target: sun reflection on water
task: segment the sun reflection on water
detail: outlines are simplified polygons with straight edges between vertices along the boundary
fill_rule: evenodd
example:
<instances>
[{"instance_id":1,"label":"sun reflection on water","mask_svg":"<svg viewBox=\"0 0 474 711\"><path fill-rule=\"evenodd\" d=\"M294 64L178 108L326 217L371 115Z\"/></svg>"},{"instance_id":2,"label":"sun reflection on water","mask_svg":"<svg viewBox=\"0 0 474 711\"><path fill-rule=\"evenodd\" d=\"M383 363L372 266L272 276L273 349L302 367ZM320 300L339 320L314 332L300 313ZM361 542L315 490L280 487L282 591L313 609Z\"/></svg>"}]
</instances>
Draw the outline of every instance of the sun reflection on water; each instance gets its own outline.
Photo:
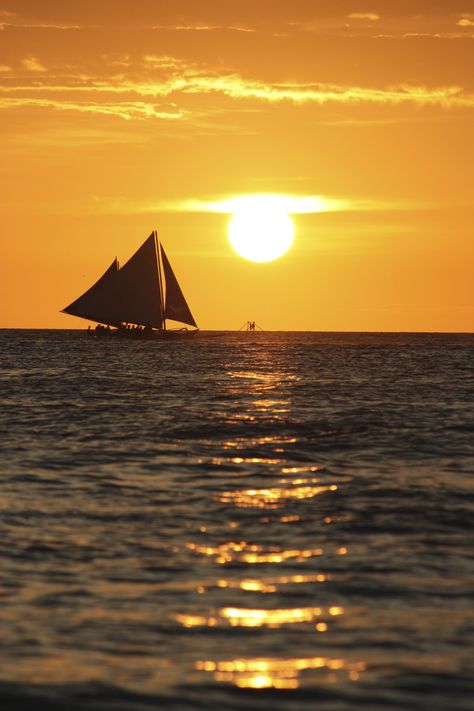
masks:
<instances>
[{"instance_id":1,"label":"sun reflection on water","mask_svg":"<svg viewBox=\"0 0 474 711\"><path fill-rule=\"evenodd\" d=\"M220 503L230 503L239 508L256 508L273 509L281 507L290 499L310 499L327 492L333 492L338 490L337 485L316 486L308 484L305 480L299 479L288 483L294 486L284 488L276 487L256 489L249 489L233 491L224 491L219 496Z\"/></svg>"},{"instance_id":2,"label":"sun reflection on water","mask_svg":"<svg viewBox=\"0 0 474 711\"><path fill-rule=\"evenodd\" d=\"M218 545L208 545L191 542L186 544L189 549L199 554L213 558L218 564L226 564L236 560L242 562L252 564L275 563L281 563L287 560L293 560L301 562L310 558L322 556L324 552L323 548L301 549L294 549L284 550L277 548L268 549L263 546L255 544L250 544L244 541L237 542L231 541Z\"/></svg>"},{"instance_id":3,"label":"sun reflection on water","mask_svg":"<svg viewBox=\"0 0 474 711\"><path fill-rule=\"evenodd\" d=\"M313 620L322 615L322 610L318 607L312 607L288 609L246 609L229 607L220 610L220 615L229 622L230 626L241 627L259 627L263 626L272 627L278 627L288 624L298 624L315 621Z\"/></svg>"},{"instance_id":4,"label":"sun reflection on water","mask_svg":"<svg viewBox=\"0 0 474 711\"><path fill-rule=\"evenodd\" d=\"M332 523L333 517L311 502L317 497L337 492L339 482L330 481L321 473L324 468L311 461L296 463L290 453L299 440L291 430L275 427L272 434L261 426L265 423L285 418L292 408L289 392L299 377L270 363L264 363L266 371L228 370L228 392L241 398L242 407L226 414L225 422L236 427L221 445L224 450L212 463L236 474L255 477L243 487L235 488L229 483L211 495L213 501L228 506L235 517L274 531L281 524L297 524L315 515L320 525ZM291 540L290 529L283 545L278 545L264 536L255 543L244 540L208 540L207 535L214 537L218 531L201 531L206 537L186 544L188 549L220 566L251 566L278 565L281 573L261 576L247 567L241 578L233 578L224 571L212 582L203 580L197 591L212 600L211 607L173 614L175 621L185 629L208 628L241 629L240 636L253 630L272 630L290 627L302 634L308 632L317 643L323 644L330 631L345 614L345 610L338 600L326 600L324 586L316 601L306 596L296 605L296 590L284 590L285 597L272 607L274 596L282 587L323 584L332 578L327 573L311 571L311 560L326 554L342 556L349 552L344 545L317 545L328 538L311 539L316 545L302 545L300 537ZM335 674L355 681L365 669L365 663L320 656L295 658L239 658L228 660L200 660L195 663L196 670L211 673L216 682L251 689L297 689L301 684L335 680ZM252 424L246 436L239 437L243 421ZM227 599L214 602L222 593L215 588L231 591ZM232 527L243 531L244 523L232 522ZM292 606L284 606L293 591ZM246 535L235 531L228 536ZM301 565L302 573L292 572Z\"/></svg>"},{"instance_id":5,"label":"sun reflection on water","mask_svg":"<svg viewBox=\"0 0 474 711\"><path fill-rule=\"evenodd\" d=\"M241 688L262 689L266 688L285 689L297 689L301 683L300 676L302 672L318 672L318 681L335 681L335 675L343 673L350 681L357 681L361 673L366 670L366 664L360 661L352 662L339 658L317 657L283 659L269 658L238 659L217 661L204 660L195 662L195 668L200 671L211 673L217 682L231 684Z\"/></svg>"},{"instance_id":6,"label":"sun reflection on water","mask_svg":"<svg viewBox=\"0 0 474 711\"><path fill-rule=\"evenodd\" d=\"M231 370L226 373L230 378L254 381L258 382L260 387L266 385L274 386L281 384L283 377L286 382L299 380L299 377L295 374L284 372L276 372L275 370L265 371L243 370L245 371L233 371Z\"/></svg>"},{"instance_id":7,"label":"sun reflection on water","mask_svg":"<svg viewBox=\"0 0 474 711\"><path fill-rule=\"evenodd\" d=\"M232 457L229 461L234 464L263 464L267 465L278 464L280 463L280 459L275 459L260 457Z\"/></svg>"},{"instance_id":8,"label":"sun reflection on water","mask_svg":"<svg viewBox=\"0 0 474 711\"><path fill-rule=\"evenodd\" d=\"M285 436L263 436L251 438L249 437L226 440L222 445L224 449L233 449L245 447L246 449L250 447L268 445L280 445L296 443L297 442L297 438L290 436ZM276 460L276 463L280 463L281 460ZM275 449L272 451L283 451L279 450Z\"/></svg>"},{"instance_id":9,"label":"sun reflection on water","mask_svg":"<svg viewBox=\"0 0 474 711\"><path fill-rule=\"evenodd\" d=\"M322 583L326 582L330 579L329 575L322 573L316 574L300 574L268 577L260 579L252 578L246 578L238 580L226 579L220 579L216 582L216 586L220 588L240 589L246 591L266 593L272 593L277 591L280 586L293 584Z\"/></svg>"},{"instance_id":10,"label":"sun reflection on water","mask_svg":"<svg viewBox=\"0 0 474 711\"><path fill-rule=\"evenodd\" d=\"M227 625L234 627L256 627L279 628L284 625L312 623L323 618L335 617L344 615L344 608L337 606L332 606L325 610L319 607L284 608L276 609L225 607L209 615L178 613L175 616L176 621L184 627L188 628L199 627L211 627Z\"/></svg>"}]
</instances>

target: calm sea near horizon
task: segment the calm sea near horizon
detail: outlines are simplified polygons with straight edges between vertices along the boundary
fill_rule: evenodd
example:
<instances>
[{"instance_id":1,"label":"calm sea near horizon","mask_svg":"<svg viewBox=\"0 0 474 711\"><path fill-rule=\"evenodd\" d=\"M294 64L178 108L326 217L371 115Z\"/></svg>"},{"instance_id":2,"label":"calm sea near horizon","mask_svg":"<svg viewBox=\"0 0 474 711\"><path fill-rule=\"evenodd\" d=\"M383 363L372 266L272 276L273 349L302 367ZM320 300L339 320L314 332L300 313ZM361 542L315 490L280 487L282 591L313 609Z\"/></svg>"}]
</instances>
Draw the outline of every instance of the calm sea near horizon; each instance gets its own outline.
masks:
<instances>
[{"instance_id":1,"label":"calm sea near horizon","mask_svg":"<svg viewBox=\"0 0 474 711\"><path fill-rule=\"evenodd\" d=\"M472 709L474 618L473 602L474 334L236 333L203 332L199 337L167 342L88 337L81 331L1 330L0 335L0 533L0 708L4 711L144 711L150 709L280 711L413 710L452 711Z\"/></svg>"}]
</instances>

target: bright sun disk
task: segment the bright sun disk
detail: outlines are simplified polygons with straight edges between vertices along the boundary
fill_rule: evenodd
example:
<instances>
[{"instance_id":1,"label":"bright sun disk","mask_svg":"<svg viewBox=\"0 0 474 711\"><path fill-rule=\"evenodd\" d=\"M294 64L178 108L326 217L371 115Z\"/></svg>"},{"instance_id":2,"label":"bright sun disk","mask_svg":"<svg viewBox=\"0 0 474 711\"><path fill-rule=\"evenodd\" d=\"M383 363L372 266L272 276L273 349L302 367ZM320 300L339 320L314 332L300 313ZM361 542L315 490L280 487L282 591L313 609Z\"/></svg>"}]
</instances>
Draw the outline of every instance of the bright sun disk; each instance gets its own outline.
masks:
<instances>
[{"instance_id":1,"label":"bright sun disk","mask_svg":"<svg viewBox=\"0 0 474 711\"><path fill-rule=\"evenodd\" d=\"M273 261L287 252L293 242L294 234L294 227L292 219L286 211L272 200L254 198L243 203L233 215L229 223L228 232L230 243L237 254L249 260L257 262L264 262Z\"/></svg>"}]
</instances>

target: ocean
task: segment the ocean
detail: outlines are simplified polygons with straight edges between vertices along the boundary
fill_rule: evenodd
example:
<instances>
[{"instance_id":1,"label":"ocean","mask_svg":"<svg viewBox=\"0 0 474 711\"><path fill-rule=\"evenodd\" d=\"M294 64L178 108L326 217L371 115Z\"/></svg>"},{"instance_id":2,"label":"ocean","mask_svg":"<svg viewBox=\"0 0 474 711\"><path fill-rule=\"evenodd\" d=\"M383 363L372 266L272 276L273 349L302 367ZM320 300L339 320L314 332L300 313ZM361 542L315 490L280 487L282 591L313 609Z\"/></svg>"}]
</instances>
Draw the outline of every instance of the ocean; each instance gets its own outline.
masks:
<instances>
[{"instance_id":1,"label":"ocean","mask_svg":"<svg viewBox=\"0 0 474 711\"><path fill-rule=\"evenodd\" d=\"M473 602L474 334L209 333L170 342L88 337L83 331L0 331L0 554L0 706L3 711L87 711L204 710L341 711L359 709L454 711L472 708L474 620Z\"/></svg>"}]
</instances>

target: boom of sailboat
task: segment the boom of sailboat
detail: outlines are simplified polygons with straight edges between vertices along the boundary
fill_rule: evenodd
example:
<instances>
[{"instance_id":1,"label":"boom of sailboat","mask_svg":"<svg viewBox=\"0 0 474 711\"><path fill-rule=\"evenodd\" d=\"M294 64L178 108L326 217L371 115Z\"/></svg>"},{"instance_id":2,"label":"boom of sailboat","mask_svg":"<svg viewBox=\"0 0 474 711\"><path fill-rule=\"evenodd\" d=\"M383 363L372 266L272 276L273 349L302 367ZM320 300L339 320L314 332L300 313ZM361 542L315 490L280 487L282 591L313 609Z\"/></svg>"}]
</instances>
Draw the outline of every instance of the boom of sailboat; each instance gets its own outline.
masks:
<instances>
[{"instance_id":1,"label":"boom of sailboat","mask_svg":"<svg viewBox=\"0 0 474 711\"><path fill-rule=\"evenodd\" d=\"M153 231L131 258L121 268L116 258L99 279L82 295L62 310L65 313L83 318L98 323L97 332L151 335L170 335L178 333L195 333L185 327L190 326L197 331L197 325L162 246L158 239L157 232ZM167 319L186 325L178 329L167 329Z\"/></svg>"}]
</instances>

